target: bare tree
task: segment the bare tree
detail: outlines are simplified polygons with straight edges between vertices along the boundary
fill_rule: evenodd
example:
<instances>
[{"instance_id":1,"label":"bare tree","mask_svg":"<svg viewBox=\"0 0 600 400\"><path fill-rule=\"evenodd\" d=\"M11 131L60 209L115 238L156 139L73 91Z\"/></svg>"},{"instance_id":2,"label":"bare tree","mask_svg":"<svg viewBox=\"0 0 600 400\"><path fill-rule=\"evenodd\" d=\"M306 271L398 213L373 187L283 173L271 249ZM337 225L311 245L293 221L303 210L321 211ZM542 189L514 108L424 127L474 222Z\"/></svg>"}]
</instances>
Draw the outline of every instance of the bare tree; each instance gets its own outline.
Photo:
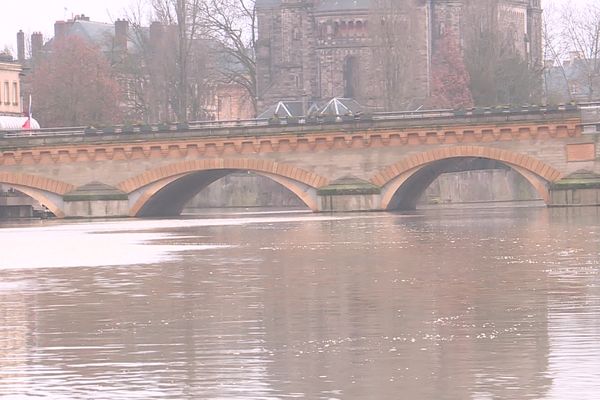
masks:
<instances>
[{"instance_id":1,"label":"bare tree","mask_svg":"<svg viewBox=\"0 0 600 400\"><path fill-rule=\"evenodd\" d=\"M470 82L470 76L464 63L464 59L458 38L447 31L439 37L432 56L431 67L431 94L426 104L428 107L443 108L464 108L473 106L473 99L469 88Z\"/></svg>"},{"instance_id":2,"label":"bare tree","mask_svg":"<svg viewBox=\"0 0 600 400\"><path fill-rule=\"evenodd\" d=\"M561 31L556 27L560 27L560 20L554 7L547 5L544 10L542 22L543 52L544 63L543 67L544 79L544 99L546 103L554 104L563 101L569 101L573 100L572 93L568 84L568 77L562 61L565 57L566 53L564 42L561 37ZM566 88L564 92L555 87L557 79L562 83L558 86Z\"/></svg>"},{"instance_id":3,"label":"bare tree","mask_svg":"<svg viewBox=\"0 0 600 400\"><path fill-rule=\"evenodd\" d=\"M146 26L154 19L152 9L145 0L139 0L135 5L131 6L127 13L127 20L129 25L128 39L134 46L128 50L126 59L120 66L120 72L128 81L129 120L133 122L154 123L162 121L169 121L176 118L172 113L172 100L167 88L175 86L176 79L175 66L175 49L172 44L168 46L164 25L155 21L150 27Z\"/></svg>"},{"instance_id":4,"label":"bare tree","mask_svg":"<svg viewBox=\"0 0 600 400\"><path fill-rule=\"evenodd\" d=\"M465 61L471 80L471 92L476 105L489 106L501 104L525 104L536 100L535 97L540 85L541 71L534 71L529 65L526 55L526 48L524 39L525 33L519 30L523 25L523 21L516 19L513 14L504 10L500 0L468 0L463 8L462 29L464 33L464 51Z\"/></svg>"},{"instance_id":5,"label":"bare tree","mask_svg":"<svg viewBox=\"0 0 600 400\"><path fill-rule=\"evenodd\" d=\"M600 6L595 4L587 6L584 8L577 8L571 4L564 7L561 18L562 24L562 39L568 48L578 54L574 59L583 71L580 77L576 77L577 84L583 86L582 90L586 95L588 101L599 98L600 84Z\"/></svg>"},{"instance_id":6,"label":"bare tree","mask_svg":"<svg viewBox=\"0 0 600 400\"><path fill-rule=\"evenodd\" d=\"M198 120L207 118L209 114L205 107L211 94L207 87L210 79L208 63L209 55L209 46L206 38L206 30L201 19L203 3L198 0L139 0L137 4L129 10L127 18L130 26L129 39L134 45L124 65L129 82L131 108L136 119L146 122Z\"/></svg>"},{"instance_id":7,"label":"bare tree","mask_svg":"<svg viewBox=\"0 0 600 400\"><path fill-rule=\"evenodd\" d=\"M373 41L373 58L380 76L380 91L383 101L385 110L400 110L414 108L427 96L426 82L419 78L419 72L427 74L427 67L419 64L418 49L420 41L418 37L420 18L418 9L414 0L374 0L371 13L370 24L370 35Z\"/></svg>"},{"instance_id":8,"label":"bare tree","mask_svg":"<svg viewBox=\"0 0 600 400\"><path fill-rule=\"evenodd\" d=\"M195 94L200 86L197 82L190 82L190 66L198 63L205 53L199 44L203 35L202 28L201 13L204 6L202 0L151 0L155 19L167 27L168 35L174 36L174 40L171 44L175 51L175 65L177 78L173 92L175 99L172 105L178 121L187 121L189 116L189 100L191 93Z\"/></svg>"},{"instance_id":9,"label":"bare tree","mask_svg":"<svg viewBox=\"0 0 600 400\"><path fill-rule=\"evenodd\" d=\"M247 98L251 103L255 114L257 109L257 84L255 52L257 37L257 18L254 0L204 0L202 11L202 23L206 28L209 36L217 45L215 54L222 81L227 84L235 84L241 86L246 93Z\"/></svg>"},{"instance_id":10,"label":"bare tree","mask_svg":"<svg viewBox=\"0 0 600 400\"><path fill-rule=\"evenodd\" d=\"M120 111L118 106L119 100L119 86L112 69L104 54L95 46L77 37L73 36L54 41L52 53L48 57L44 58L36 68L33 75L33 94L36 99L38 114L46 126L69 126L103 124L111 124L119 121Z\"/></svg>"},{"instance_id":11,"label":"bare tree","mask_svg":"<svg viewBox=\"0 0 600 400\"><path fill-rule=\"evenodd\" d=\"M563 93L557 94L555 89L553 88L556 74L559 72L561 81L567 89L567 94L568 100L572 100L571 92L568 88L568 78L564 67L562 61L564 54L562 50L560 34L554 27L558 25L557 15L553 7L545 6L542 22L542 36L544 40L544 46L543 50L544 56L544 98L547 103L557 103Z\"/></svg>"}]
</instances>

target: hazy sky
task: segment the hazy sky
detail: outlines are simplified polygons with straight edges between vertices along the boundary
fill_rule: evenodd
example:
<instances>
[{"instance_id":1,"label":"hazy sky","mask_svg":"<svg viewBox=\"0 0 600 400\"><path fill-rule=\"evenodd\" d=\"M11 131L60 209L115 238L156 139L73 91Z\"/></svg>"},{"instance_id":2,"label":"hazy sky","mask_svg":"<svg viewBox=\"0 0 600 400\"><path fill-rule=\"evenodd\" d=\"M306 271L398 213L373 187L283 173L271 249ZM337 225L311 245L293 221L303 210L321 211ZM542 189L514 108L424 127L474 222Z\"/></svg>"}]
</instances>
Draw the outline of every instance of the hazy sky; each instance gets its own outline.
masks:
<instances>
[{"instance_id":1,"label":"hazy sky","mask_svg":"<svg viewBox=\"0 0 600 400\"><path fill-rule=\"evenodd\" d=\"M125 15L125 11L139 0L0 0L0 11L2 18L0 25L0 50L7 46L16 57L16 34L20 28L28 35L35 31L39 31L44 34L44 38L50 38L53 34L54 21L67 19L75 15L84 14L90 17L93 21L106 22L111 22ZM559 6L566 3L583 4L599 0L542 0L543 6Z\"/></svg>"}]
</instances>

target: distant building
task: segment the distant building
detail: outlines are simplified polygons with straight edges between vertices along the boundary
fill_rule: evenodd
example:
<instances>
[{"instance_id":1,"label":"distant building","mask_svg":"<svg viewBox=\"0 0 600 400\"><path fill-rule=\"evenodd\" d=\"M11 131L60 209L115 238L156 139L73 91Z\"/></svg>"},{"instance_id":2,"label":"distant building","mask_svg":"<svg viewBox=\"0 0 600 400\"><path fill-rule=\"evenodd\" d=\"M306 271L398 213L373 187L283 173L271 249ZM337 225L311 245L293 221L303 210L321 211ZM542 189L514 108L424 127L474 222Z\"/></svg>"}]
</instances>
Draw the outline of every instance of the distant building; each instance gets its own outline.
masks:
<instances>
[{"instance_id":1,"label":"distant building","mask_svg":"<svg viewBox=\"0 0 600 400\"><path fill-rule=\"evenodd\" d=\"M374 47L373 32L383 23L382 14L377 14L375 8L376 0L257 0L258 33L257 54L257 71L259 108L263 109L281 100L301 101L303 97L316 101L336 97L353 97L365 106L382 106L382 71L373 52ZM439 39L448 31L462 42L462 22L467 0L414 0L410 16L401 16L410 22L414 43L410 43L415 67L409 82L416 86L414 103L417 107L429 95L432 77L431 62ZM541 33L541 9L540 0L498 0L499 5L495 13L496 20L502 20L502 29L511 36L517 51L532 65L541 63L542 48Z\"/></svg>"},{"instance_id":2,"label":"distant building","mask_svg":"<svg viewBox=\"0 0 600 400\"><path fill-rule=\"evenodd\" d=\"M24 97L21 91L22 84L21 80L23 73L23 69L21 64L14 60L10 54L0 54L0 131L16 131L26 129L39 129L40 125L35 119L28 116L28 102L24 101Z\"/></svg>"},{"instance_id":3,"label":"distant building","mask_svg":"<svg viewBox=\"0 0 600 400\"><path fill-rule=\"evenodd\" d=\"M12 61L12 57L5 57L0 59L0 116L21 116L23 111L22 106L22 101L20 87L20 75L22 71L22 68L20 64Z\"/></svg>"},{"instance_id":4,"label":"distant building","mask_svg":"<svg viewBox=\"0 0 600 400\"><path fill-rule=\"evenodd\" d=\"M547 101L550 103L566 103L572 101L594 101L600 99L600 59L587 59L577 52L571 52L569 59L561 62L557 64L552 60L547 61L544 73Z\"/></svg>"},{"instance_id":5,"label":"distant building","mask_svg":"<svg viewBox=\"0 0 600 400\"><path fill-rule=\"evenodd\" d=\"M166 58L164 51L173 50L173 44L167 41L173 39L174 27L164 26L156 22L149 27L143 27L134 31L127 20L118 20L113 24L92 21L86 15L79 15L66 21L56 21L54 25L54 37L46 42L38 31L31 35L31 53L28 59L25 53L25 39L22 30L17 35L18 58L26 65L26 73L29 74L42 59L52 52L53 43L57 40L69 37L77 37L95 45L103 52L110 61L118 75L122 96L121 106L128 123L154 123L173 119L173 111L162 93L156 93L157 88L168 91L170 84L161 80L172 79L175 73L167 74L150 64L163 62ZM216 79L204 79L210 83L206 85L189 84L193 97L189 102L191 119L244 119L253 117L251 101L244 99L244 92L240 86L220 82ZM200 39L196 42L201 46L209 46L205 40ZM27 92L31 92L31 87L26 83ZM208 68L214 68L211 64Z\"/></svg>"}]
</instances>

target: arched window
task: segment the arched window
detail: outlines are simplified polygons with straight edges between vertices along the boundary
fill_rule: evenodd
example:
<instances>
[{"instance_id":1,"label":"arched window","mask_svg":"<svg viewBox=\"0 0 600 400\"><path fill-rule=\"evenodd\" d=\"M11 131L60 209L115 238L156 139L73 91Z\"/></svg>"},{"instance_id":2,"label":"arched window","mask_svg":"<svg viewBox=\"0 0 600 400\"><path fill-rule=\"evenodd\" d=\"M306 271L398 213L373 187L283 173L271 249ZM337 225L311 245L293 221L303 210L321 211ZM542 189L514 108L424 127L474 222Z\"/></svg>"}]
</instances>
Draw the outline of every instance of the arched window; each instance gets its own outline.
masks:
<instances>
[{"instance_id":1,"label":"arched window","mask_svg":"<svg viewBox=\"0 0 600 400\"><path fill-rule=\"evenodd\" d=\"M292 31L292 39L295 40L300 40L300 30L298 28L294 28Z\"/></svg>"}]
</instances>

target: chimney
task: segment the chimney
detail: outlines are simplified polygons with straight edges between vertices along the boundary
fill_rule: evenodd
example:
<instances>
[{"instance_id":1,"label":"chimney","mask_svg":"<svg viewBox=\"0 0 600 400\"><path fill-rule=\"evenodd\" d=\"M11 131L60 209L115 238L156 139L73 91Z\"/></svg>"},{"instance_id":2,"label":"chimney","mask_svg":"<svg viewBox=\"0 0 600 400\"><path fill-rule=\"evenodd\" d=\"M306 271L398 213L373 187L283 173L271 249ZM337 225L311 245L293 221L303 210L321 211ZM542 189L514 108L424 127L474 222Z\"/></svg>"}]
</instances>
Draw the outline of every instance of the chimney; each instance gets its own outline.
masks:
<instances>
[{"instance_id":1,"label":"chimney","mask_svg":"<svg viewBox=\"0 0 600 400\"><path fill-rule=\"evenodd\" d=\"M34 61L38 59L38 58L41 53L43 45L43 37L42 33L38 32L34 32L31 36L31 56Z\"/></svg>"},{"instance_id":2,"label":"chimney","mask_svg":"<svg viewBox=\"0 0 600 400\"><path fill-rule=\"evenodd\" d=\"M22 65L23 65L25 58L25 36L24 31L20 30L17 34L17 56L18 62Z\"/></svg>"},{"instance_id":3,"label":"chimney","mask_svg":"<svg viewBox=\"0 0 600 400\"><path fill-rule=\"evenodd\" d=\"M66 37L67 29L67 23L64 21L56 21L54 25L54 39L57 40L61 40L65 38Z\"/></svg>"},{"instance_id":4,"label":"chimney","mask_svg":"<svg viewBox=\"0 0 600 400\"><path fill-rule=\"evenodd\" d=\"M115 45L117 49L125 51L127 50L128 30L128 21L124 19L122 20L118 19L115 23Z\"/></svg>"}]
</instances>

